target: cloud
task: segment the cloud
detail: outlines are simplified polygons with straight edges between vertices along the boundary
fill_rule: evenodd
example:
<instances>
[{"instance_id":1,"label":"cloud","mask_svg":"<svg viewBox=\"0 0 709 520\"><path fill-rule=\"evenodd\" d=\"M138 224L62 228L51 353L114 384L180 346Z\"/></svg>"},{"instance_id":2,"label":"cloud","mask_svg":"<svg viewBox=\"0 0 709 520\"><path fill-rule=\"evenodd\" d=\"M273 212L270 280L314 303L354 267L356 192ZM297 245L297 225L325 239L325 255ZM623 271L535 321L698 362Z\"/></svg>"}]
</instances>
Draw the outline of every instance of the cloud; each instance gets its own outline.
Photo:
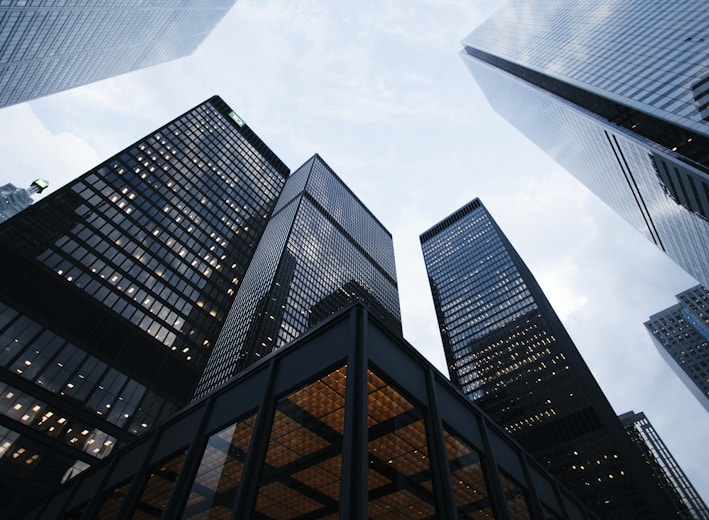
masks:
<instances>
[{"instance_id":1,"label":"cloud","mask_svg":"<svg viewBox=\"0 0 709 520\"><path fill-rule=\"evenodd\" d=\"M458 56L459 41L500 4L499 0L393 0L385 2L328 2L312 0L240 0L193 56L23 105L0 110L4 138L0 143L5 179L20 185L43 175L56 187L59 179L70 179L214 94L220 94L292 170L318 151L394 235L405 337L444 371L445 363L417 235L479 195L539 281L617 411L645 411L702 493L709 496L709 483L703 475L709 459L698 432L707 431L709 418L663 363L642 326L644 319L674 302L672 296L694 282L562 169L492 111ZM691 419L693 428L676 428Z\"/></svg>"},{"instance_id":2,"label":"cloud","mask_svg":"<svg viewBox=\"0 0 709 520\"><path fill-rule=\"evenodd\" d=\"M47 180L51 186L44 194L50 193L103 159L83 138L69 131L51 132L37 117L28 104L21 104L2 109L2 122L4 129L11 129L11 134L0 140L0 154L2 158L3 180L14 184L19 187L28 187L33 180L40 178Z\"/></svg>"}]
</instances>

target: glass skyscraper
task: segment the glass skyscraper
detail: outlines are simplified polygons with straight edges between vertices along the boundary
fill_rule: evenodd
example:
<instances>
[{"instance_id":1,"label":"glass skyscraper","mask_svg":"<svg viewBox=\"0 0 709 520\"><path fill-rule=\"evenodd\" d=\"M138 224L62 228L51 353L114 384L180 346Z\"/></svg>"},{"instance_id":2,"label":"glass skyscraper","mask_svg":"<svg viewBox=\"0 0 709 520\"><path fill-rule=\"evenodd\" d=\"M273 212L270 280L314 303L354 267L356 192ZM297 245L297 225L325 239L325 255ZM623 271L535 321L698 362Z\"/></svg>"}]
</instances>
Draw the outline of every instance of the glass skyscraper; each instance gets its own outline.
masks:
<instances>
[{"instance_id":1,"label":"glass skyscraper","mask_svg":"<svg viewBox=\"0 0 709 520\"><path fill-rule=\"evenodd\" d=\"M33 203L32 194L40 193L48 187L48 183L40 178L31 183L30 187L26 189L18 188L10 183L0 187L0 224L29 206Z\"/></svg>"},{"instance_id":2,"label":"glass skyscraper","mask_svg":"<svg viewBox=\"0 0 709 520\"><path fill-rule=\"evenodd\" d=\"M709 121L707 105L709 98L708 37L709 13L703 0L678 1L610 0L589 3L583 0L511 0L463 41L462 58L494 109L697 279L709 287Z\"/></svg>"},{"instance_id":3,"label":"glass skyscraper","mask_svg":"<svg viewBox=\"0 0 709 520\"><path fill-rule=\"evenodd\" d=\"M112 452L117 444L130 440L188 403L290 170L284 165L223 100L215 96L143 138L0 226L0 513L42 492Z\"/></svg>"},{"instance_id":4,"label":"glass skyscraper","mask_svg":"<svg viewBox=\"0 0 709 520\"><path fill-rule=\"evenodd\" d=\"M698 285L675 296L681 302L651 316L645 325L662 357L704 407L709 412L709 292L705 287Z\"/></svg>"},{"instance_id":5,"label":"glass skyscraper","mask_svg":"<svg viewBox=\"0 0 709 520\"><path fill-rule=\"evenodd\" d=\"M597 519L490 419L464 397L412 347L358 303L321 323L183 411L152 435L143 436L119 454L68 483L42 503L28 504L23 520L68 518L212 519L313 520L400 520L593 520Z\"/></svg>"},{"instance_id":6,"label":"glass skyscraper","mask_svg":"<svg viewBox=\"0 0 709 520\"><path fill-rule=\"evenodd\" d=\"M657 479L667 487L669 495L674 497L677 509L683 511L684 516L696 520L709 520L709 509L697 492L660 437L658 433L644 414L631 411L618 416L634 444L639 448L644 458L655 474Z\"/></svg>"},{"instance_id":7,"label":"glass skyscraper","mask_svg":"<svg viewBox=\"0 0 709 520\"><path fill-rule=\"evenodd\" d=\"M661 519L678 517L672 503L652 476L637 450L633 447L614 411L531 273L480 201L475 199L421 235L421 242L451 380L578 497L603 519Z\"/></svg>"},{"instance_id":8,"label":"glass skyscraper","mask_svg":"<svg viewBox=\"0 0 709 520\"><path fill-rule=\"evenodd\" d=\"M0 3L0 108L188 55L197 48L237 0L152 0L148 2L141 0L6 0Z\"/></svg>"},{"instance_id":9,"label":"glass skyscraper","mask_svg":"<svg viewBox=\"0 0 709 520\"><path fill-rule=\"evenodd\" d=\"M319 156L315 155L291 175L286 184L230 311L198 387L197 396L201 396L224 383L235 374L267 354L293 340L317 322L354 301L361 301L392 330L401 335L400 312L392 236Z\"/></svg>"}]
</instances>

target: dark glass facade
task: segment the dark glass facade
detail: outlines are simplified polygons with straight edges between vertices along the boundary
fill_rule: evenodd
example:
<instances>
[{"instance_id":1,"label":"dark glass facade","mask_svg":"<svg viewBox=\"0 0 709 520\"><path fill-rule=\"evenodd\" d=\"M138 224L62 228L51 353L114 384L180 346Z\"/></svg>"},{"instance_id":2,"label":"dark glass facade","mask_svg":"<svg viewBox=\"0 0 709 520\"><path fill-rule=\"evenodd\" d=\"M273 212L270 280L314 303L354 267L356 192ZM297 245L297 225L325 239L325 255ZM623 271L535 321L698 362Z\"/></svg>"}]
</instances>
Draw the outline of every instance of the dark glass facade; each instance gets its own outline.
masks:
<instances>
[{"instance_id":1,"label":"dark glass facade","mask_svg":"<svg viewBox=\"0 0 709 520\"><path fill-rule=\"evenodd\" d=\"M0 6L0 107L22 102L188 55L193 53L237 0L213 0L207 3L200 0L59 0L4 0Z\"/></svg>"},{"instance_id":2,"label":"dark glass facade","mask_svg":"<svg viewBox=\"0 0 709 520\"><path fill-rule=\"evenodd\" d=\"M461 56L494 109L541 148L700 282L709 284L709 135L709 124L706 120L706 43L700 34L709 22L709 15L702 0L680 2L608 1L602 7L579 0L556 2L511 0L465 39Z\"/></svg>"},{"instance_id":3,"label":"dark glass facade","mask_svg":"<svg viewBox=\"0 0 709 520\"><path fill-rule=\"evenodd\" d=\"M662 357L708 412L709 410L709 292L704 286L698 285L675 296L681 302L651 316L645 325Z\"/></svg>"},{"instance_id":4,"label":"dark glass facade","mask_svg":"<svg viewBox=\"0 0 709 520\"><path fill-rule=\"evenodd\" d=\"M322 322L289 345L260 360L213 393L189 407L166 424L146 434L107 463L103 463L70 482L60 492L22 518L145 518L257 518L266 520L309 519L410 519L591 520L595 517L568 493L476 406L468 401L426 360L387 325L372 317L360 303Z\"/></svg>"},{"instance_id":5,"label":"dark glass facade","mask_svg":"<svg viewBox=\"0 0 709 520\"><path fill-rule=\"evenodd\" d=\"M612 408L531 273L480 201L475 199L421 235L421 242L451 380L564 484L602 518L617 519L672 518L675 512L631 444Z\"/></svg>"},{"instance_id":6,"label":"dark glass facade","mask_svg":"<svg viewBox=\"0 0 709 520\"><path fill-rule=\"evenodd\" d=\"M618 416L632 441L641 452L646 463L650 466L658 481L662 483L666 489L669 496L673 498L677 510L682 512L680 517L695 520L709 520L709 509L701 498L656 431L643 412L637 413L631 411Z\"/></svg>"},{"instance_id":7,"label":"dark glass facade","mask_svg":"<svg viewBox=\"0 0 709 520\"><path fill-rule=\"evenodd\" d=\"M115 446L147 430L188 402L289 172L287 168L219 97L214 97L160 128L0 226L0 494L0 508L52 486L110 453Z\"/></svg>"},{"instance_id":8,"label":"dark glass facade","mask_svg":"<svg viewBox=\"0 0 709 520\"><path fill-rule=\"evenodd\" d=\"M235 374L263 356L291 341L321 319L337 311L352 301L363 301L394 330L401 334L400 313L392 239L390 234L319 156L315 155L291 175L285 186L231 310L198 387L197 396L201 396L224 383Z\"/></svg>"}]
</instances>

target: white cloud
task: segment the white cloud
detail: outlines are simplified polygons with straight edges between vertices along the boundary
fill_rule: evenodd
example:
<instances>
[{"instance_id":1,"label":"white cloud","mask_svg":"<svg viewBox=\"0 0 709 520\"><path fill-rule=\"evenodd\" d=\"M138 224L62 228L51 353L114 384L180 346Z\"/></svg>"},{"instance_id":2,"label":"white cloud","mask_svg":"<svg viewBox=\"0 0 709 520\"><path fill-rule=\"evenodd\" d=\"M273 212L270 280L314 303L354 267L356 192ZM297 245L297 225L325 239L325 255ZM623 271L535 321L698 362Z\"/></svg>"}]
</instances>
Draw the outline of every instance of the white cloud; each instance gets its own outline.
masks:
<instances>
[{"instance_id":1,"label":"white cloud","mask_svg":"<svg viewBox=\"0 0 709 520\"><path fill-rule=\"evenodd\" d=\"M0 142L0 157L2 157L3 182L11 182L19 187L28 187L33 180L41 178L49 181L50 187L45 194L60 187L76 176L76 172L83 172L101 159L100 155L81 137L69 131L59 131L55 133L48 130L27 104L22 104L2 109L2 126L5 130L4 135Z\"/></svg>"},{"instance_id":2,"label":"white cloud","mask_svg":"<svg viewBox=\"0 0 709 520\"><path fill-rule=\"evenodd\" d=\"M709 430L709 418L663 363L642 327L644 319L674 302L672 295L692 285L691 280L491 110L457 55L459 41L502 2L495 0L407 0L347 2L240 0L201 48L191 57L40 100L31 105L40 118L26 105L0 110L0 154L6 183L46 176L55 187L61 179L72 178L213 94L220 94L293 170L318 151L394 235L405 337L441 369L446 369L417 235L478 195L540 281L617 412L645 410L700 491L709 498L709 482L704 474L709 461L700 432ZM692 428L675 427L692 422Z\"/></svg>"}]
</instances>

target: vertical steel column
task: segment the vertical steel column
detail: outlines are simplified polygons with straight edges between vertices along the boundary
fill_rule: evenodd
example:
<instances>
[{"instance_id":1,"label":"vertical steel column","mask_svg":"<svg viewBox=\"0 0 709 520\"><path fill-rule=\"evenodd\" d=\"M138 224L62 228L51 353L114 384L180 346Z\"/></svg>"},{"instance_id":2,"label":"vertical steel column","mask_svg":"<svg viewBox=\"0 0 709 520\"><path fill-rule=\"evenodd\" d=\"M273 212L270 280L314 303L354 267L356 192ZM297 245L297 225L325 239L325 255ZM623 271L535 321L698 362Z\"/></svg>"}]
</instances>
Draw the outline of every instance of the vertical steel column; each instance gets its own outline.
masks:
<instances>
[{"instance_id":1,"label":"vertical steel column","mask_svg":"<svg viewBox=\"0 0 709 520\"><path fill-rule=\"evenodd\" d=\"M350 342L347 363L347 378L345 396L345 408L340 501L340 518L344 520L368 520L368 378L367 311L361 306L355 306L350 312Z\"/></svg>"},{"instance_id":2,"label":"vertical steel column","mask_svg":"<svg viewBox=\"0 0 709 520\"><path fill-rule=\"evenodd\" d=\"M203 415L197 429L194 433L184 461L175 483L174 487L163 514L161 518L178 518L182 513L187 499L186 495L190 490L202 457L206 445L205 430L213 408L216 399L213 394L203 406Z\"/></svg>"},{"instance_id":3,"label":"vertical steel column","mask_svg":"<svg viewBox=\"0 0 709 520\"><path fill-rule=\"evenodd\" d=\"M519 458L521 459L522 470L527 484L527 503L531 510L532 518L538 518L542 520L544 519L541 503L532 478L529 468L527 458L523 456Z\"/></svg>"},{"instance_id":4,"label":"vertical steel column","mask_svg":"<svg viewBox=\"0 0 709 520\"><path fill-rule=\"evenodd\" d=\"M483 470L487 484L494 516L496 520L511 520L502 486L498 467L492 452L487 421L482 415L479 419L480 430L484 447L484 453L482 454Z\"/></svg>"},{"instance_id":5,"label":"vertical steel column","mask_svg":"<svg viewBox=\"0 0 709 520\"><path fill-rule=\"evenodd\" d=\"M97 489L97 491L93 498L88 502L87 507L81 518L93 519L99 511L106 497L106 483L111 476L120 458L114 456L110 461L109 468ZM159 437L160 436L154 433L148 452L147 460L156 448ZM142 465L142 468L146 466L145 460ZM87 478L85 483L89 481Z\"/></svg>"},{"instance_id":6,"label":"vertical steel column","mask_svg":"<svg viewBox=\"0 0 709 520\"><path fill-rule=\"evenodd\" d=\"M552 483L558 503L559 502L563 517L569 520L570 516L569 513L564 502L560 487L558 482L555 477Z\"/></svg>"},{"instance_id":7,"label":"vertical steel column","mask_svg":"<svg viewBox=\"0 0 709 520\"><path fill-rule=\"evenodd\" d=\"M257 417L246 456L240 482L231 516L232 520L238 520L252 517L259 488L259 479L269 441L274 418L275 408L273 394L279 362L277 358L269 360L268 381L262 401L257 411Z\"/></svg>"},{"instance_id":8,"label":"vertical steel column","mask_svg":"<svg viewBox=\"0 0 709 520\"><path fill-rule=\"evenodd\" d=\"M109 468L102 480L102 485L99 486L93 498L89 500L81 518L94 518L100 507L103 501L101 497L105 497L104 492L103 485L110 476L114 468L118 462L118 457L113 457L108 464ZM75 485L74 490L71 495L64 504L63 514L68 515L67 508L75 493L79 491L80 487ZM44 508L38 518L55 518L57 511L45 511Z\"/></svg>"},{"instance_id":9,"label":"vertical steel column","mask_svg":"<svg viewBox=\"0 0 709 520\"><path fill-rule=\"evenodd\" d=\"M426 385L428 402L426 417L428 425L426 429L426 435L429 448L430 463L433 474L433 485L434 493L437 498L437 518L456 520L458 519L457 509L451 481L451 470L449 466L442 421L439 412L433 368L429 366L425 372Z\"/></svg>"}]
</instances>

